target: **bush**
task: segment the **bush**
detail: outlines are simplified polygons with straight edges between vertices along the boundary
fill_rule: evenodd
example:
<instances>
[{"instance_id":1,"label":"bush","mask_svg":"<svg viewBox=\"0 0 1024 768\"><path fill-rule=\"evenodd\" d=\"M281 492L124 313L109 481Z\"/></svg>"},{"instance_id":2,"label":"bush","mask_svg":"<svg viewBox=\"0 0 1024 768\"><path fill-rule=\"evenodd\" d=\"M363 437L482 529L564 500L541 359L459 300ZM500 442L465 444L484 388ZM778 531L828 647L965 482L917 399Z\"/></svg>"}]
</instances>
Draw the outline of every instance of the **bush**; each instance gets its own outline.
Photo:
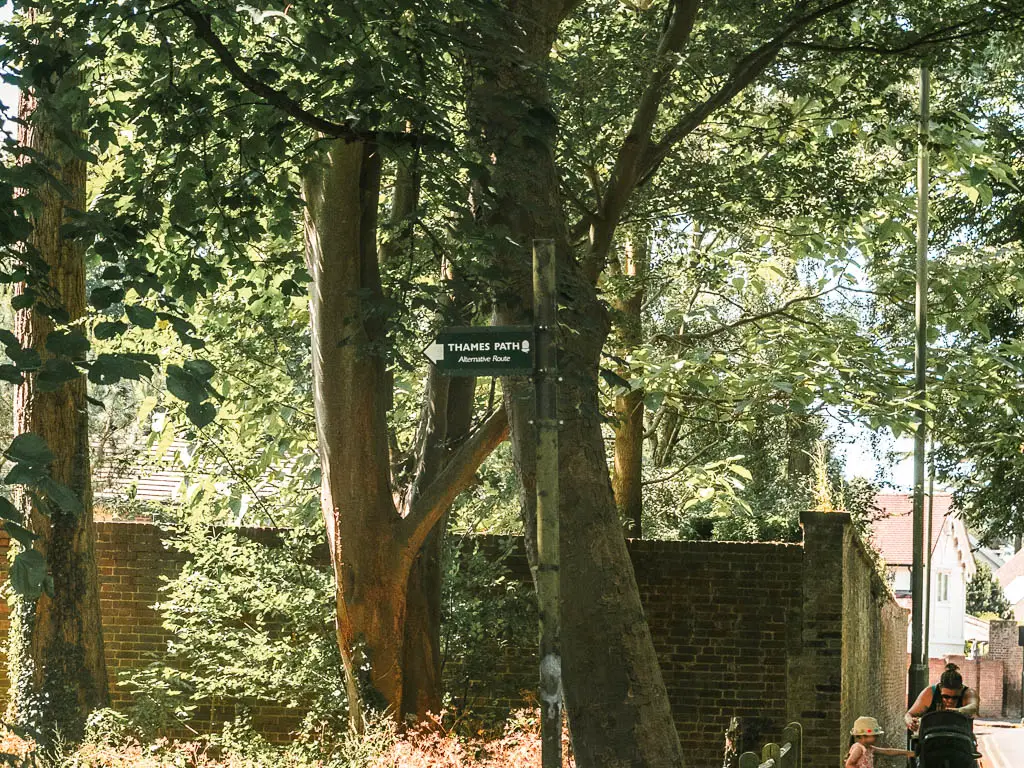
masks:
<instances>
[{"instance_id":1,"label":"bush","mask_svg":"<svg viewBox=\"0 0 1024 768\"><path fill-rule=\"evenodd\" d=\"M1006 596L1002 587L987 565L979 563L975 574L967 585L966 608L968 613L979 617L986 614L993 614L1000 619L1013 619L1013 608Z\"/></svg>"},{"instance_id":2,"label":"bush","mask_svg":"<svg viewBox=\"0 0 1024 768\"><path fill-rule=\"evenodd\" d=\"M132 721L139 736L150 736L160 729L188 719L199 705L214 700L276 704L296 709L310 728L344 729L347 715L342 666L334 634L333 576L328 568L318 565L313 552L323 538L315 532L280 532L284 539L280 546L256 542L237 532L196 526L179 529L168 540L169 547L187 557L177 577L167 579L158 608L164 617L164 627L172 633L165 657L127 676L122 683L133 695Z\"/></svg>"},{"instance_id":3,"label":"bush","mask_svg":"<svg viewBox=\"0 0 1024 768\"><path fill-rule=\"evenodd\" d=\"M370 722L362 734L347 733L334 742L320 744L316 752L301 744L284 747L270 746L253 734L243 722L227 727L222 735L208 740L173 742L161 739L146 744L133 740L88 742L45 764L65 768L511 768L540 764L540 739L537 731L538 713L522 711L514 714L500 736L491 740L463 737L442 730L437 722L400 736L390 721ZM39 764L34 758L33 745L7 733L2 744L4 751L26 766ZM574 767L566 730L563 734L564 768Z\"/></svg>"},{"instance_id":4,"label":"bush","mask_svg":"<svg viewBox=\"0 0 1024 768\"><path fill-rule=\"evenodd\" d=\"M519 652L532 659L536 645L537 615L535 595L531 584L512 579L507 560L520 546L521 539L510 537L498 551L483 552L478 542L451 536L446 546L441 643L449 723L466 722L491 728L501 725L508 712L486 705L489 699L519 699L518 679L502 680L496 676L496 661Z\"/></svg>"},{"instance_id":5,"label":"bush","mask_svg":"<svg viewBox=\"0 0 1024 768\"><path fill-rule=\"evenodd\" d=\"M333 577L320 552L321 533L281 531L282 543L257 542L242 532L203 526L183 526L169 531L168 546L185 557L179 573L166 579L157 607L171 636L165 656L126 675L120 685L131 694L132 705L122 714L107 710L96 714L90 724L93 743L110 743L130 737L142 742L187 728L212 703L235 704L234 715L258 715L257 705L285 706L294 710L299 744L315 745L348 729L343 666L336 646ZM508 713L508 701L521 701L522 680L514 675L495 680L495 660L521 651L525 658L534 658L537 620L532 585L510 578L506 557L520 546L520 539L510 538L502 550L484 553L478 543L450 535L445 549L441 637L448 723L495 731ZM255 740L245 735L237 740L237 745ZM535 676L527 675L527 686L531 688ZM494 707L494 698L506 703Z\"/></svg>"}]
</instances>

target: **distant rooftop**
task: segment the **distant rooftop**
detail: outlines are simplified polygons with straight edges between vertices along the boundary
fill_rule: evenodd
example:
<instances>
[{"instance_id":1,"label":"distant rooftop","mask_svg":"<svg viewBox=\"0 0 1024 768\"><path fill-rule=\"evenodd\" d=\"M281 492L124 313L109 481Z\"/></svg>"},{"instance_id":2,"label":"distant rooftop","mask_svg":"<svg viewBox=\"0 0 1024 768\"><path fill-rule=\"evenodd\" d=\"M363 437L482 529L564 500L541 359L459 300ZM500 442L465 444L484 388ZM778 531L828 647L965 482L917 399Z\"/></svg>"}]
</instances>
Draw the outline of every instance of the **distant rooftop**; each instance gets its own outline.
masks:
<instances>
[{"instance_id":1,"label":"distant rooftop","mask_svg":"<svg viewBox=\"0 0 1024 768\"><path fill-rule=\"evenodd\" d=\"M876 514L872 523L872 543L888 566L913 565L913 497L907 494L878 494L875 499ZM951 512L952 496L947 493L937 493L933 495L931 552L934 551ZM925 507L927 512L929 499L925 498Z\"/></svg>"},{"instance_id":2,"label":"distant rooftop","mask_svg":"<svg viewBox=\"0 0 1024 768\"><path fill-rule=\"evenodd\" d=\"M93 446L96 466L93 475L94 494L97 500L134 499L141 501L160 502L173 500L179 493L185 478L184 468L191 449L184 439L177 438L163 446L157 444L128 455L119 455L105 460L100 446Z\"/></svg>"}]
</instances>

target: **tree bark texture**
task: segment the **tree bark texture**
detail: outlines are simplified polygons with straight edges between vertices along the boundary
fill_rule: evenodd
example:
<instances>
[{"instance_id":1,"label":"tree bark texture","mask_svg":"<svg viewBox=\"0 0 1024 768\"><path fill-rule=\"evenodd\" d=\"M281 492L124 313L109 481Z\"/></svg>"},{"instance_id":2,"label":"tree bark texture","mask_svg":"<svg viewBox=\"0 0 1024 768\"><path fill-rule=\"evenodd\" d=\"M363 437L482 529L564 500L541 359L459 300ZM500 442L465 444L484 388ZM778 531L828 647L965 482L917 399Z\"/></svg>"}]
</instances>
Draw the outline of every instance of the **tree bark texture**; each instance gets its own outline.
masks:
<instances>
[{"instance_id":1,"label":"tree bark texture","mask_svg":"<svg viewBox=\"0 0 1024 768\"><path fill-rule=\"evenodd\" d=\"M469 116L485 157L492 157L488 190L476 190L481 219L507 237L495 246L505 282L496 288L499 322L517 325L531 320L531 242L534 237L555 239L559 258L560 350L559 417L564 422L559 439L563 680L567 709L578 764L586 768L681 766L683 762L663 680L641 604L610 481L602 434L597 382L599 357L609 331L609 319L591 281L569 247L553 151L557 126L546 87L545 72L552 42L564 8L541 0L517 4L505 13L504 30L489 26L473 64L475 81L469 103ZM532 564L537 565L535 500L536 438L531 384L521 378L503 379L505 405L509 414L516 471L520 479L527 548Z\"/></svg>"},{"instance_id":2,"label":"tree bark texture","mask_svg":"<svg viewBox=\"0 0 1024 768\"><path fill-rule=\"evenodd\" d=\"M621 518L626 521L630 537L641 538L643 505L642 485L644 420L644 390L637 389L617 395L615 400L613 482L614 494ZM617 351L620 357L626 357L643 343L642 308L645 294L644 281L649 261L649 243L646 235L637 235L626 243L624 263L621 268L621 278L625 281L623 296L614 303ZM624 365L619 372L623 379L629 380L630 372Z\"/></svg>"},{"instance_id":3,"label":"tree bark texture","mask_svg":"<svg viewBox=\"0 0 1024 768\"><path fill-rule=\"evenodd\" d=\"M508 433L504 412L493 414L471 434L473 381L454 383L432 371L428 379L413 477L399 504L393 491L386 409L391 386L387 373L377 230L381 156L372 144L334 140L304 172L306 260L309 271L314 400L322 474L321 501L336 580L337 640L345 667L353 727L360 728L367 709L388 713L399 721L439 711L441 698L439 634L444 516L455 497L471 482L477 468Z\"/></svg>"},{"instance_id":4,"label":"tree bark texture","mask_svg":"<svg viewBox=\"0 0 1024 768\"><path fill-rule=\"evenodd\" d=\"M444 550L447 522L447 513L431 531L411 570L408 585L404 654L405 684L404 711L422 717L428 714L440 715L443 694L441 644L442 592L444 569ZM448 380L443 431L436 428L424 437L424 453L433 453L439 445L441 455L430 477L419 475L417 485L433 482L440 467L447 463L452 452L465 441L471 432L476 378L465 377ZM438 376L432 368L431 378ZM432 401L428 395L424 402Z\"/></svg>"},{"instance_id":5,"label":"tree bark texture","mask_svg":"<svg viewBox=\"0 0 1024 768\"><path fill-rule=\"evenodd\" d=\"M322 476L321 502L335 574L338 644L344 662L353 725L361 726L361 705L400 713L402 704L402 659L406 605L405 594L411 559L397 546L399 517L391 492L384 392L386 378L378 304L382 295L377 261L376 230L380 161L373 145L335 140L304 173L306 261L311 278L310 293L314 398Z\"/></svg>"},{"instance_id":6,"label":"tree bark texture","mask_svg":"<svg viewBox=\"0 0 1024 768\"><path fill-rule=\"evenodd\" d=\"M10 655L11 706L15 720L35 727L47 740L56 734L73 741L82 738L86 717L91 711L108 703L108 682L103 650L91 490L86 377L78 376L51 393L39 390L33 373L14 392L14 434L35 433L45 440L55 458L49 470L52 478L68 487L82 501L83 511L77 515L60 511L52 504L49 516L26 499L27 525L40 536L34 546L45 555L54 586L52 598L45 594L33 605L17 599L12 618ZM64 193L50 185L39 192L41 206L29 242L49 269L46 303L65 310L72 325L84 317L86 302L84 248L80 243L63 237L61 230L74 212L86 209L86 165L56 139L46 107L29 94L22 94L19 113L27 123L18 128L21 143L35 151L65 188ZM23 347L36 349L44 361L53 356L45 347L55 323L34 308L17 312L14 331ZM15 293L24 293L24 284Z\"/></svg>"}]
</instances>

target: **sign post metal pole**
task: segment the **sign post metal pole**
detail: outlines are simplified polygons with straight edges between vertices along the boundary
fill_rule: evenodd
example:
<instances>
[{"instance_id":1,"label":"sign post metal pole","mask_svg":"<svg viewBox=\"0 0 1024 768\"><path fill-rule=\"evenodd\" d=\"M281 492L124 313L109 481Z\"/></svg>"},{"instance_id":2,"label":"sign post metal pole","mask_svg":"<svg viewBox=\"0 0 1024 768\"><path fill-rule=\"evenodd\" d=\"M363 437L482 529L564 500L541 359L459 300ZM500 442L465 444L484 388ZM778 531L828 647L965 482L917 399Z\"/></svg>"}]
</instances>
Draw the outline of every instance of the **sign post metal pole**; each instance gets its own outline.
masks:
<instances>
[{"instance_id":1,"label":"sign post metal pole","mask_svg":"<svg viewBox=\"0 0 1024 768\"><path fill-rule=\"evenodd\" d=\"M925 511L924 507L925 455L927 420L926 402L928 245L928 192L929 170L928 143L929 115L929 71L923 66L920 72L920 125L918 171L918 207L916 293L916 325L914 365L916 377L916 401L919 408L917 429L915 435L913 517L912 619L911 656L908 691L908 706L912 704L920 692L928 683L928 649L924 646L926 613L925 602Z\"/></svg>"},{"instance_id":2,"label":"sign post metal pole","mask_svg":"<svg viewBox=\"0 0 1024 768\"><path fill-rule=\"evenodd\" d=\"M558 380L556 346L557 320L556 258L554 241L537 239L533 245L533 326L497 326L442 329L423 353L441 374L448 376L533 376L535 389L537 588L540 619L539 628L542 768L562 768L562 697L560 635L561 622L559 530L559 484L557 390Z\"/></svg>"},{"instance_id":3,"label":"sign post metal pole","mask_svg":"<svg viewBox=\"0 0 1024 768\"><path fill-rule=\"evenodd\" d=\"M536 414L536 500L538 570L536 578L540 619L539 635L542 768L562 768L562 701L560 641L559 510L557 385L558 378L555 341L557 329L556 267L555 246L553 240L535 240L533 244L533 281L536 351L534 375Z\"/></svg>"}]
</instances>

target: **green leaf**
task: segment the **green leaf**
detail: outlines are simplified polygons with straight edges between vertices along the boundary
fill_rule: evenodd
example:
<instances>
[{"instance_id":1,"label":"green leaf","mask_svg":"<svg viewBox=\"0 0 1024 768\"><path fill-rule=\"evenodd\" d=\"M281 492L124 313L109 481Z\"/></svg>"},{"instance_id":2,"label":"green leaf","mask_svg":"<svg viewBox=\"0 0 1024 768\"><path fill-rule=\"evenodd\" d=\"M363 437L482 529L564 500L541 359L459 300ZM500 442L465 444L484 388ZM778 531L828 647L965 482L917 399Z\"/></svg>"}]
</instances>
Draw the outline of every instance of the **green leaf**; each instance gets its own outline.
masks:
<instances>
[{"instance_id":1,"label":"green leaf","mask_svg":"<svg viewBox=\"0 0 1024 768\"><path fill-rule=\"evenodd\" d=\"M212 377L215 372L215 368L209 361L196 359L185 362L184 367L185 371L202 381L207 381Z\"/></svg>"},{"instance_id":2,"label":"green leaf","mask_svg":"<svg viewBox=\"0 0 1024 768\"><path fill-rule=\"evenodd\" d=\"M208 390L205 382L186 370L176 365L169 365L167 369L167 389L177 398L187 403L202 402L208 397Z\"/></svg>"},{"instance_id":3,"label":"green leaf","mask_svg":"<svg viewBox=\"0 0 1024 768\"><path fill-rule=\"evenodd\" d=\"M202 428L208 425L215 419L217 412L216 406L210 402L193 402L189 403L186 409L186 414L190 421L197 427Z\"/></svg>"},{"instance_id":4,"label":"green leaf","mask_svg":"<svg viewBox=\"0 0 1024 768\"><path fill-rule=\"evenodd\" d=\"M13 309L18 310L22 310L30 308L35 302L36 298L37 298L35 292L29 289L23 293L12 297L10 302Z\"/></svg>"},{"instance_id":5,"label":"green leaf","mask_svg":"<svg viewBox=\"0 0 1024 768\"><path fill-rule=\"evenodd\" d=\"M128 325L120 321L114 322L110 321L106 321L97 324L94 331L96 338L102 340L106 340L122 334L128 330Z\"/></svg>"},{"instance_id":6,"label":"green leaf","mask_svg":"<svg viewBox=\"0 0 1024 768\"><path fill-rule=\"evenodd\" d=\"M128 319L135 325L146 329L150 329L154 328L157 319L155 311L140 305L129 305L125 309Z\"/></svg>"},{"instance_id":7,"label":"green leaf","mask_svg":"<svg viewBox=\"0 0 1024 768\"><path fill-rule=\"evenodd\" d=\"M164 312L158 312L157 317L167 321L171 326L182 342L193 349L200 349L205 346L205 342L195 337L196 328L190 322L170 313Z\"/></svg>"},{"instance_id":8,"label":"green leaf","mask_svg":"<svg viewBox=\"0 0 1024 768\"><path fill-rule=\"evenodd\" d=\"M0 518L17 522L22 521L22 514L10 500L4 497L0 497Z\"/></svg>"},{"instance_id":9,"label":"green leaf","mask_svg":"<svg viewBox=\"0 0 1024 768\"><path fill-rule=\"evenodd\" d=\"M88 379L94 384L107 385L116 383L124 379L137 380L151 375L152 371L151 365L139 356L105 353L98 356L90 367Z\"/></svg>"},{"instance_id":10,"label":"green leaf","mask_svg":"<svg viewBox=\"0 0 1024 768\"><path fill-rule=\"evenodd\" d=\"M81 373L75 365L67 360L59 358L52 358L47 360L42 369L36 376L36 384L41 392L52 392L61 388L64 383L76 379Z\"/></svg>"},{"instance_id":11,"label":"green leaf","mask_svg":"<svg viewBox=\"0 0 1024 768\"><path fill-rule=\"evenodd\" d=\"M11 566L10 577L12 586L15 591L26 599L33 602L43 594L45 587L47 575L46 561L42 554L34 549L26 549L16 555ZM7 523L6 527L10 530L12 523Z\"/></svg>"},{"instance_id":12,"label":"green leaf","mask_svg":"<svg viewBox=\"0 0 1024 768\"><path fill-rule=\"evenodd\" d=\"M644 396L644 402L645 408L649 411L654 412L658 411L662 404L665 396L663 392L651 392Z\"/></svg>"},{"instance_id":13,"label":"green leaf","mask_svg":"<svg viewBox=\"0 0 1024 768\"><path fill-rule=\"evenodd\" d=\"M750 482L753 478L751 472L747 468L740 465L731 465L729 468L731 472L744 479Z\"/></svg>"},{"instance_id":14,"label":"green leaf","mask_svg":"<svg viewBox=\"0 0 1024 768\"><path fill-rule=\"evenodd\" d=\"M613 370L601 367L600 374L602 378L609 387L618 394L624 392L630 392L630 383Z\"/></svg>"},{"instance_id":15,"label":"green leaf","mask_svg":"<svg viewBox=\"0 0 1024 768\"><path fill-rule=\"evenodd\" d=\"M123 288L111 286L101 286L93 289L90 298L90 304L98 310L104 310L124 299L125 293Z\"/></svg>"},{"instance_id":16,"label":"green leaf","mask_svg":"<svg viewBox=\"0 0 1024 768\"><path fill-rule=\"evenodd\" d=\"M20 349L20 343L14 333L8 329L4 328L0 328L0 341L5 347L10 348Z\"/></svg>"},{"instance_id":17,"label":"green leaf","mask_svg":"<svg viewBox=\"0 0 1024 768\"><path fill-rule=\"evenodd\" d=\"M46 347L52 354L64 356L73 360L83 360L90 348L90 342L79 330L65 331L53 331L47 338Z\"/></svg>"},{"instance_id":18,"label":"green leaf","mask_svg":"<svg viewBox=\"0 0 1024 768\"><path fill-rule=\"evenodd\" d=\"M4 482L10 485L19 485L34 486L47 476L45 468L40 467L36 467L26 464L19 463L12 467L5 477Z\"/></svg>"},{"instance_id":19,"label":"green leaf","mask_svg":"<svg viewBox=\"0 0 1024 768\"><path fill-rule=\"evenodd\" d=\"M21 544L25 549L31 549L34 543L40 536L26 528L18 522L10 521L5 521L4 526L10 536Z\"/></svg>"},{"instance_id":20,"label":"green leaf","mask_svg":"<svg viewBox=\"0 0 1024 768\"><path fill-rule=\"evenodd\" d=\"M13 461L33 465L48 465L53 462L55 457L48 447L44 439L35 433L25 433L15 437L5 452L6 456Z\"/></svg>"},{"instance_id":21,"label":"green leaf","mask_svg":"<svg viewBox=\"0 0 1024 768\"><path fill-rule=\"evenodd\" d=\"M5 381L12 384L19 385L24 381L24 374L15 366L8 364L0 364L0 380Z\"/></svg>"},{"instance_id":22,"label":"green leaf","mask_svg":"<svg viewBox=\"0 0 1024 768\"><path fill-rule=\"evenodd\" d=\"M81 499L71 489L47 476L39 484L40 489L46 496L53 503L63 512L70 515L80 515L84 509Z\"/></svg>"},{"instance_id":23,"label":"green leaf","mask_svg":"<svg viewBox=\"0 0 1024 768\"><path fill-rule=\"evenodd\" d=\"M35 349L28 349L7 347L6 351L8 355L20 371L34 371L39 369L43 363L40 355Z\"/></svg>"}]
</instances>

